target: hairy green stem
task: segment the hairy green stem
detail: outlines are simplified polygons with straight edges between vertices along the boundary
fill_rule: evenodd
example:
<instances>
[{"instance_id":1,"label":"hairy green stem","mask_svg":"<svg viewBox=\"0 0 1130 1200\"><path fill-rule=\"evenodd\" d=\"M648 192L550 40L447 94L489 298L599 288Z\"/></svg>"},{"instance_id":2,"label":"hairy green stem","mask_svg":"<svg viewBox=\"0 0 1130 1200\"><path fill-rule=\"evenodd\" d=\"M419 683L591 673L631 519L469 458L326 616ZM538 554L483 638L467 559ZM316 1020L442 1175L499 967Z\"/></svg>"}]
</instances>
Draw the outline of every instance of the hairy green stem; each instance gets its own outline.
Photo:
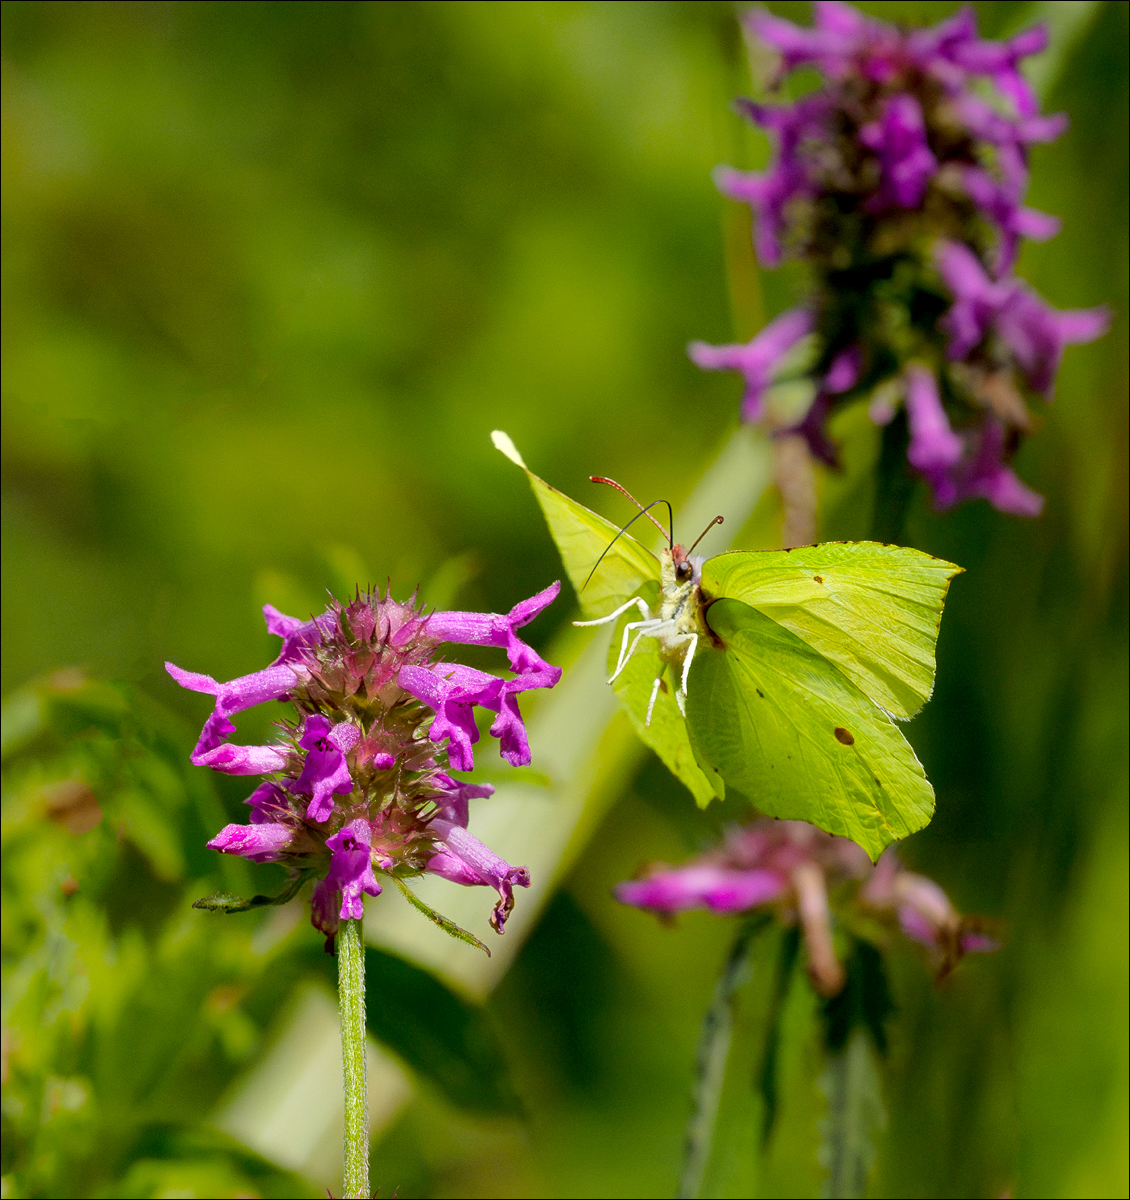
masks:
<instances>
[{"instance_id":1,"label":"hairy green stem","mask_svg":"<svg viewBox=\"0 0 1130 1200\"><path fill-rule=\"evenodd\" d=\"M337 944L339 1000L341 1019L345 1106L343 1196L352 1200L370 1197L369 1174L369 1132L366 1067L366 1029L364 947L361 921L352 919L341 923Z\"/></svg>"},{"instance_id":2,"label":"hairy green stem","mask_svg":"<svg viewBox=\"0 0 1130 1200\"><path fill-rule=\"evenodd\" d=\"M763 915L745 923L740 927L714 991L712 1002L704 1018L696 1059L691 1115L687 1126L683 1164L677 1196L682 1200L699 1196L710 1155L720 1104L732 1038L734 995L746 980L749 955L753 939L771 920Z\"/></svg>"}]
</instances>

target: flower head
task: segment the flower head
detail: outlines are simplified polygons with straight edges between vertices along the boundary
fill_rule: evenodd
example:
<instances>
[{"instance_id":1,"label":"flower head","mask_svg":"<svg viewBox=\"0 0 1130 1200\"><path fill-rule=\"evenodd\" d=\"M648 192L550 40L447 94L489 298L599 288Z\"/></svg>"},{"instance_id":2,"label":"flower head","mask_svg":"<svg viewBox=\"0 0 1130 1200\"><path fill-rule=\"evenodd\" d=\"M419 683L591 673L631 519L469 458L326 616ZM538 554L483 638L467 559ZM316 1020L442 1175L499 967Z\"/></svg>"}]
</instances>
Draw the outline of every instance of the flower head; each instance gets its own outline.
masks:
<instances>
[{"instance_id":1,"label":"flower head","mask_svg":"<svg viewBox=\"0 0 1130 1200\"><path fill-rule=\"evenodd\" d=\"M340 921L362 916L363 895L379 895L378 873L399 878L429 872L467 885L492 886L500 895L490 922L500 932L513 905L513 886L530 886L529 872L505 863L468 832L469 799L491 795L493 787L457 782L446 771L473 769L473 747L479 736L474 707L498 714L491 726L504 758L516 765L528 764L531 756L517 697L528 689L555 686L562 671L543 660L516 632L556 598L558 583L504 615L455 612L427 613L376 592L359 593L348 606L335 602L322 614L305 623L265 607L268 630L284 639L278 659L262 671L224 683L165 664L178 684L217 698L191 760L226 773L269 776L249 796L250 824L228 824L208 845L259 862L279 862L300 877L318 876L311 901L313 923L332 940ZM267 746L239 746L225 740L235 730L230 716L264 700L290 700L299 719L283 726L285 737ZM513 678L503 678L441 659L438 648L444 643L496 646L506 651Z\"/></svg>"},{"instance_id":2,"label":"flower head","mask_svg":"<svg viewBox=\"0 0 1130 1200\"><path fill-rule=\"evenodd\" d=\"M1050 401L1064 346L1100 337L1110 320L1104 309L1056 312L1011 274L1022 237L1043 241L1059 232L1059 219L1025 206L1030 145L1055 139L1068 125L1065 115L1042 115L1018 64L1046 45L1046 30L1038 26L1006 41L982 40L969 8L930 29L907 29L870 18L838 0L814 4L814 26L806 29L756 8L744 17L752 33L780 57L774 85L795 67L814 66L826 77L826 85L790 105L739 101L739 109L775 142L774 160L763 173L719 168L715 177L720 190L754 210L754 245L763 266L777 266L786 255L804 260L812 268L813 288L807 302L771 322L746 346L691 343L689 356L704 369L738 370L744 375L742 419L768 422L776 435L801 434L813 455L832 465L838 457L826 425L839 406L870 398L872 419L889 424L901 404L907 409L907 462L931 487L939 509L977 495L1008 512L1034 516L1042 502L1013 476L1008 462L1032 426L1027 399ZM811 332L817 342L804 414L781 423L765 402L793 342ZM844 373L845 355L851 355L855 371Z\"/></svg>"},{"instance_id":3,"label":"flower head","mask_svg":"<svg viewBox=\"0 0 1130 1200\"><path fill-rule=\"evenodd\" d=\"M705 908L718 914L735 914L771 905L784 922L801 924L808 954L808 970L814 986L822 995L834 995L842 989L846 976L834 949L833 928L837 914L842 922L859 924L859 918L886 920L932 951L940 976L951 970L963 954L996 950L999 944L984 932L980 920L959 915L937 883L903 869L889 850L874 869L864 851L851 840L826 834L806 822L763 819L731 832L722 845L676 868L653 867L640 879L618 885L614 894L621 902L668 916L693 908Z\"/></svg>"}]
</instances>

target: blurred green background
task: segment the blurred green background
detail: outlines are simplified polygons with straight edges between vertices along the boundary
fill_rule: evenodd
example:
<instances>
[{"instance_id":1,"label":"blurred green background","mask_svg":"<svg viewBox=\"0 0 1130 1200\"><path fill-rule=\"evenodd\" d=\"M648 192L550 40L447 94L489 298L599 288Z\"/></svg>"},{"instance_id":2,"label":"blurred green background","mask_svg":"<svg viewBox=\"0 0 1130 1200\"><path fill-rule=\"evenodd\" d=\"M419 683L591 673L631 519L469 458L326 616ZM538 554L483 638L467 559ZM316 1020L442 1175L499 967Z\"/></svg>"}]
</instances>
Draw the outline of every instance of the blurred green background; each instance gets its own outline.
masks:
<instances>
[{"instance_id":1,"label":"blurred green background","mask_svg":"<svg viewBox=\"0 0 1130 1200\"><path fill-rule=\"evenodd\" d=\"M314 930L191 912L188 901L216 887L273 888L279 872L216 859L201 843L226 819L237 820L247 784L189 768L186 755L208 706L170 684L163 659L225 679L259 668L275 653L258 611L264 601L303 616L355 584L386 580L433 603L503 611L561 573L523 478L489 446L490 429L508 429L534 469L581 500L621 514L585 477L609 473L645 497L685 498L735 426L739 380L693 369L684 343L748 336L803 286L795 270L755 276L740 209L723 206L709 179L716 162L760 166L768 148L727 106L750 82L734 8L724 3L84 3L3 4L4 168L3 580L4 804L4 1195L317 1195L333 1172L292 1174L220 1131L215 1113L284 1027L299 991L326 976ZM904 858L941 881L960 908L1003 919L1008 945L935 990L921 959L897 956L885 1133L871 1190L887 1196L1116 1196L1127 1195L1127 5L979 4L982 31L991 36L1049 8L1085 11L1045 106L1071 113L1071 132L1034 153L1031 204L1065 218L1059 239L1026 249L1020 270L1057 307L1111 304L1117 319L1105 340L1068 351L1054 406L1017 461L1020 475L1049 498L1043 519L1024 523L976 503L940 518L917 496L906 540L963 565L943 622L936 696L908 733L939 793L935 822L904 846ZM374 1142L374 1184L403 1196L661 1196L674 1188L697 1031L732 928L702 915L669 929L613 903L609 889L647 859L677 861L707 844L735 812L700 813L655 761L640 758L499 986L480 1008L388 955L374 961L386 1024L374 1030L414 1079ZM794 998L782 1116L766 1155L757 1153L750 1079L768 986L759 970L740 998L738 1040L709 1195L816 1195L817 1049L802 993ZM854 473L825 487L824 536L864 536L870 520L865 445ZM887 18L934 23L957 8L948 2L863 4ZM776 500L768 494L737 545L773 545ZM539 647L554 645L573 614L566 596L530 631ZM266 737L272 713L246 714L240 740ZM779 3L772 10L807 22L808 5Z\"/></svg>"}]
</instances>

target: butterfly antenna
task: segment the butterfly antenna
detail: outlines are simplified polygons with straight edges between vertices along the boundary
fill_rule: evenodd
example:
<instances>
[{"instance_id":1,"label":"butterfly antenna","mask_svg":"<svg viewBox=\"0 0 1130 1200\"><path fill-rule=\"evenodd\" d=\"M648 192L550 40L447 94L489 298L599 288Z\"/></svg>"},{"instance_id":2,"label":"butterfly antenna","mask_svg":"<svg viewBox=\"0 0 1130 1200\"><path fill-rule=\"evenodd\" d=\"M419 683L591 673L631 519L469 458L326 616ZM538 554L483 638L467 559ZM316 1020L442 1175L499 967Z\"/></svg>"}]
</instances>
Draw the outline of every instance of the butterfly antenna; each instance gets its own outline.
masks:
<instances>
[{"instance_id":1,"label":"butterfly antenna","mask_svg":"<svg viewBox=\"0 0 1130 1200\"><path fill-rule=\"evenodd\" d=\"M631 518L624 527L619 530L616 535L603 551L587 577L581 589L583 591L603 559L621 535L625 533L632 524L641 517L647 515L654 523L658 524L650 514L650 509L659 504L666 504L670 512L670 506L668 502L663 500L657 500L645 508L641 507L641 511ZM659 526L661 533L663 526Z\"/></svg>"},{"instance_id":2,"label":"butterfly antenna","mask_svg":"<svg viewBox=\"0 0 1130 1200\"><path fill-rule=\"evenodd\" d=\"M648 514L651 521L668 540L670 548L674 545L673 536L673 517L670 504L665 501L656 501L646 507L642 505L621 485L612 479L603 477L590 477L590 482L606 484L613 487L626 497L630 502L640 510L640 515ZM663 503L667 505L669 513L669 530L665 531L662 526L654 517L650 515L649 511L656 503Z\"/></svg>"},{"instance_id":3,"label":"butterfly antenna","mask_svg":"<svg viewBox=\"0 0 1130 1200\"><path fill-rule=\"evenodd\" d=\"M723 516L719 515L712 520L692 545L687 552L689 556L706 535L715 525L722 524L724 520Z\"/></svg>"}]
</instances>

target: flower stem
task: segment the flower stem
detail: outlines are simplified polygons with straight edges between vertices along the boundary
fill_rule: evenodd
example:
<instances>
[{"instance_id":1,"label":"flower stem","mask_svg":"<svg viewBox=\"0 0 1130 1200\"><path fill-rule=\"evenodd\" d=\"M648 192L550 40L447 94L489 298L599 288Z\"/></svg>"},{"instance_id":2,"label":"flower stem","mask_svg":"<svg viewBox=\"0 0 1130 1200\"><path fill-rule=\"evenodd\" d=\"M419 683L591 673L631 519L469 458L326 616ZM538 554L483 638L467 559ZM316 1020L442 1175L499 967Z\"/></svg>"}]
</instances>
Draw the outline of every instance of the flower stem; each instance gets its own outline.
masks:
<instances>
[{"instance_id":1,"label":"flower stem","mask_svg":"<svg viewBox=\"0 0 1130 1200\"><path fill-rule=\"evenodd\" d=\"M682 1200L699 1196L710 1155L732 1038L734 995L746 980L748 960L753 939L771 920L762 915L741 925L715 988L711 1005L704 1017L696 1059L695 1078L692 1096L692 1112L687 1126L683 1164L677 1196Z\"/></svg>"},{"instance_id":2,"label":"flower stem","mask_svg":"<svg viewBox=\"0 0 1130 1200\"><path fill-rule=\"evenodd\" d=\"M917 482L905 462L909 436L905 413L901 412L882 429L880 454L876 475L876 492L869 540L887 543L900 543L904 537L904 525Z\"/></svg>"},{"instance_id":3,"label":"flower stem","mask_svg":"<svg viewBox=\"0 0 1130 1200\"><path fill-rule=\"evenodd\" d=\"M338 936L338 980L341 1019L345 1106L343 1195L353 1200L370 1197L369 1174L369 1132L365 1043L366 1035L364 949L361 920L352 919L342 922Z\"/></svg>"}]
</instances>

